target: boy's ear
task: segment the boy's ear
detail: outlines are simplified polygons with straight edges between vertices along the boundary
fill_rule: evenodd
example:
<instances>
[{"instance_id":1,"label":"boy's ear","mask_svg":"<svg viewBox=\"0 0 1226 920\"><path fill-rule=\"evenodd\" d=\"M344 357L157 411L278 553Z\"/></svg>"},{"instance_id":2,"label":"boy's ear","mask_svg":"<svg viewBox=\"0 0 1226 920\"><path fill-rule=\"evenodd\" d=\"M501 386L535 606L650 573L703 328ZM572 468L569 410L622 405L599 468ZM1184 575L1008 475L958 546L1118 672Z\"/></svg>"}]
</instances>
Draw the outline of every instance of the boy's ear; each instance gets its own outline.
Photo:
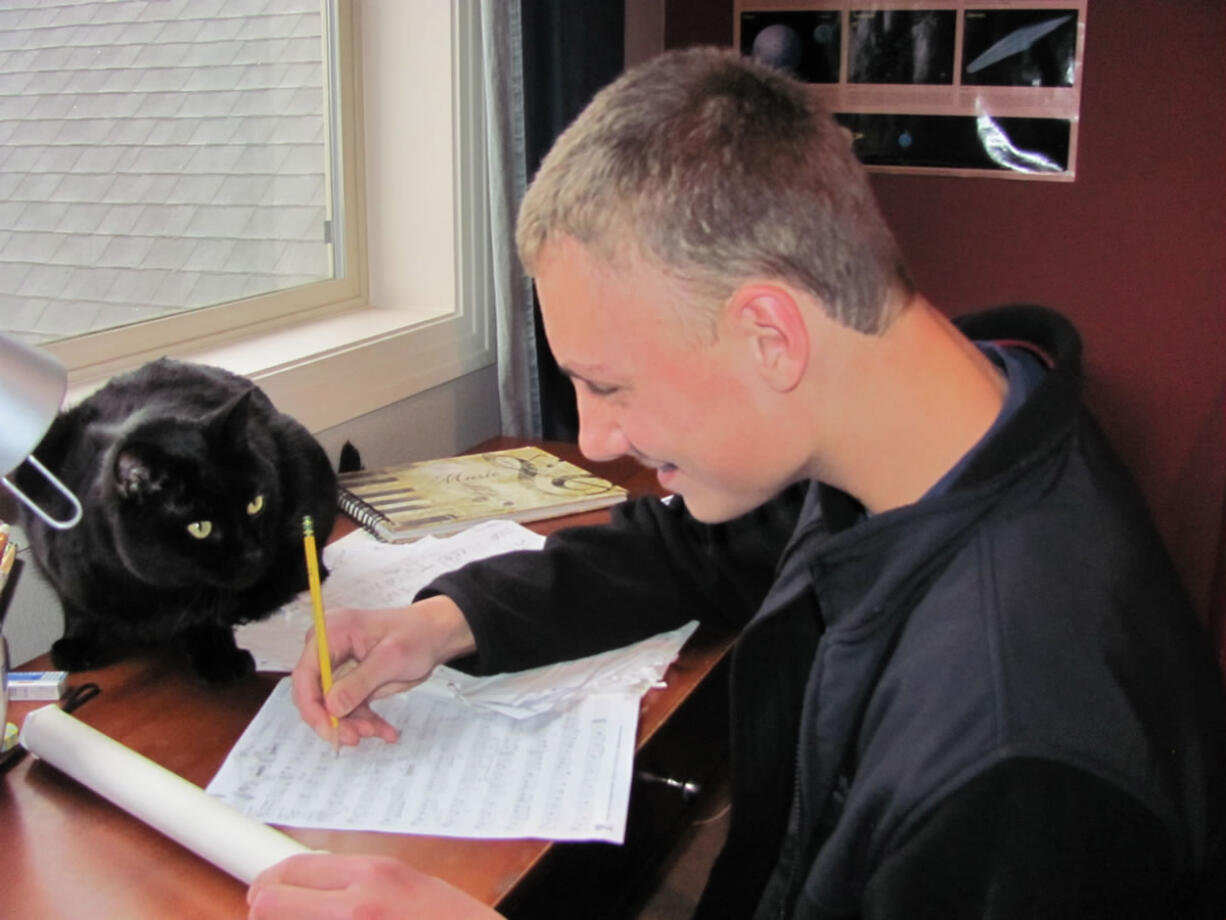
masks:
<instances>
[{"instance_id":1,"label":"boy's ear","mask_svg":"<svg viewBox=\"0 0 1226 920\"><path fill-rule=\"evenodd\" d=\"M781 392L791 391L799 384L810 359L810 337L802 308L794 294L786 286L769 283L751 283L738 288L728 303L728 318L734 332L742 337L750 350L750 357L768 385Z\"/></svg>"}]
</instances>

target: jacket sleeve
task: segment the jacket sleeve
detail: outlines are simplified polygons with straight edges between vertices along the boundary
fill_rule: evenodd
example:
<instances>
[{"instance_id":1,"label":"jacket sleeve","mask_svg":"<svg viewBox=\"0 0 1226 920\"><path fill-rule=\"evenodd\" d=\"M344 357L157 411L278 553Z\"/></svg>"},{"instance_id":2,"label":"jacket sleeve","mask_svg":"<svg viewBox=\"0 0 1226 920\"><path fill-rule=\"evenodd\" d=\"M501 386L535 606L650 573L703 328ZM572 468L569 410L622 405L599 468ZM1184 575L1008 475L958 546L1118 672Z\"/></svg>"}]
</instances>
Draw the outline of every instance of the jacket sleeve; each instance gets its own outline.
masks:
<instances>
[{"instance_id":1,"label":"jacket sleeve","mask_svg":"<svg viewBox=\"0 0 1226 920\"><path fill-rule=\"evenodd\" d=\"M1080 920L1188 917L1188 881L1178 882L1173 841L1157 816L1121 790L1077 768L1036 760L1017 760L994 768L948 797L880 863L866 887L862 920L971 920L1021 920L1025 918L1076 918Z\"/></svg>"},{"instance_id":2,"label":"jacket sleeve","mask_svg":"<svg viewBox=\"0 0 1226 920\"><path fill-rule=\"evenodd\" d=\"M795 525L805 490L797 485L746 516L718 525L706 525L691 517L679 496L666 503L654 497L635 499L615 508L610 524L570 528L551 534L542 550L515 552L474 562L434 580L419 596L443 593L451 597L463 611L476 638L477 653L457 665L478 673L494 673L574 658L620 646L696 619L737 630L752 615L771 583L776 562Z\"/></svg>"}]
</instances>

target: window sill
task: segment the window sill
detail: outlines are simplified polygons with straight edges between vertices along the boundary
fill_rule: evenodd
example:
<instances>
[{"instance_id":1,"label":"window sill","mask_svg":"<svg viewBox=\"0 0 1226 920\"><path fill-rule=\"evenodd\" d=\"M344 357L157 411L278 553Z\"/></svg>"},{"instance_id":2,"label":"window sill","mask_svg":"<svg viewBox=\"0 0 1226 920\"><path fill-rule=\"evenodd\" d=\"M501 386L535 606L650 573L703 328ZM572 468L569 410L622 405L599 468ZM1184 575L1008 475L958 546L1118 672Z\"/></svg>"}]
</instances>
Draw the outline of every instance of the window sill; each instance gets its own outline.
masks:
<instances>
[{"instance_id":1,"label":"window sill","mask_svg":"<svg viewBox=\"0 0 1226 920\"><path fill-rule=\"evenodd\" d=\"M473 324L446 308L413 310L364 307L278 330L271 331L180 356L185 360L219 366L257 381L279 410L290 414L316 433L494 363L494 350L482 323ZM102 379L75 384L67 394L66 404L75 404L106 382Z\"/></svg>"}]
</instances>

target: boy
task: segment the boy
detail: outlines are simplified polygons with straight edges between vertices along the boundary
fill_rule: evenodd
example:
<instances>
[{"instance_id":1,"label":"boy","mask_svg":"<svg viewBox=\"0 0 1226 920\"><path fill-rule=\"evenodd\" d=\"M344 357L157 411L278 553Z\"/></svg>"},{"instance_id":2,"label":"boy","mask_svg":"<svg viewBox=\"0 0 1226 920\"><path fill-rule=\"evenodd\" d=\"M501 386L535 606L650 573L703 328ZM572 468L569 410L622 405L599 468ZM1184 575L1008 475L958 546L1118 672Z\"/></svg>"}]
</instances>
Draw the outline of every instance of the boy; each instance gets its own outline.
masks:
<instances>
[{"instance_id":1,"label":"boy","mask_svg":"<svg viewBox=\"0 0 1226 920\"><path fill-rule=\"evenodd\" d=\"M741 629L732 662L732 822L697 913L699 917L1222 917L1211 874L1222 865L1226 730L1219 673L1135 489L1078 399L1080 340L1066 320L1038 307L1005 308L950 322L914 288L844 133L797 82L726 52L694 50L662 55L606 88L556 143L524 199L517 232L522 261L536 281L549 345L577 391L582 452L597 461L629 453L651 468L678 500L630 502L609 525L555 534L542 552L501 556L439 579L407 610L345 612L328 632L335 657L359 662L323 702L312 642L295 672L295 697L304 718L326 737L329 712L340 716L343 742L396 733L367 706L370 698L420 681L436 663L469 655L467 665L491 673L599 651L700 617ZM274 867L252 887L253 916L290 916L293 903L321 905L319 887L342 909L378 904L390 916L489 916L460 893L389 859L311 855Z\"/></svg>"}]
</instances>

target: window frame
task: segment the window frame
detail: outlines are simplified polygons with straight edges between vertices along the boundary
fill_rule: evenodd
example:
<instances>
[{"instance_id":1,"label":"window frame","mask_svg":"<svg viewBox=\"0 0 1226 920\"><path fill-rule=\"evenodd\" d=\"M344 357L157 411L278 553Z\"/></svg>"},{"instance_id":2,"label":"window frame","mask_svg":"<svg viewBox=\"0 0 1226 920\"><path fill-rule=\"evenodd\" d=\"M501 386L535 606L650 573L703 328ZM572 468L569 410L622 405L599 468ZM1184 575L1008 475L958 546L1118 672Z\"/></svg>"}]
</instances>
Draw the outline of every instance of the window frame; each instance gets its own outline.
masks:
<instances>
[{"instance_id":1,"label":"window frame","mask_svg":"<svg viewBox=\"0 0 1226 920\"><path fill-rule=\"evenodd\" d=\"M488 216L484 192L486 171L479 0L433 0L405 5L395 0L339 1L327 27L337 29L338 53L334 72L340 79L339 131L342 153L346 277L43 345L69 368L69 402L83 397L114 375L164 355L218 365L255 379L279 407L317 432L494 363ZM418 95L433 95L426 118L449 123L447 155L439 151L416 181L438 186L449 195L448 216L431 207L429 222L406 213L417 205L368 206L368 184L380 199L387 169L414 170L380 131L369 133L366 125L386 125L405 118L406 94L416 84L397 75L415 65L413 49L404 47L406 36L414 36L441 68L447 65L451 84ZM396 243L404 229L426 221L433 228L451 222L434 258L401 259ZM449 29L449 46L428 51L418 26L425 15ZM412 272L435 275L422 286L404 278Z\"/></svg>"}]
</instances>

